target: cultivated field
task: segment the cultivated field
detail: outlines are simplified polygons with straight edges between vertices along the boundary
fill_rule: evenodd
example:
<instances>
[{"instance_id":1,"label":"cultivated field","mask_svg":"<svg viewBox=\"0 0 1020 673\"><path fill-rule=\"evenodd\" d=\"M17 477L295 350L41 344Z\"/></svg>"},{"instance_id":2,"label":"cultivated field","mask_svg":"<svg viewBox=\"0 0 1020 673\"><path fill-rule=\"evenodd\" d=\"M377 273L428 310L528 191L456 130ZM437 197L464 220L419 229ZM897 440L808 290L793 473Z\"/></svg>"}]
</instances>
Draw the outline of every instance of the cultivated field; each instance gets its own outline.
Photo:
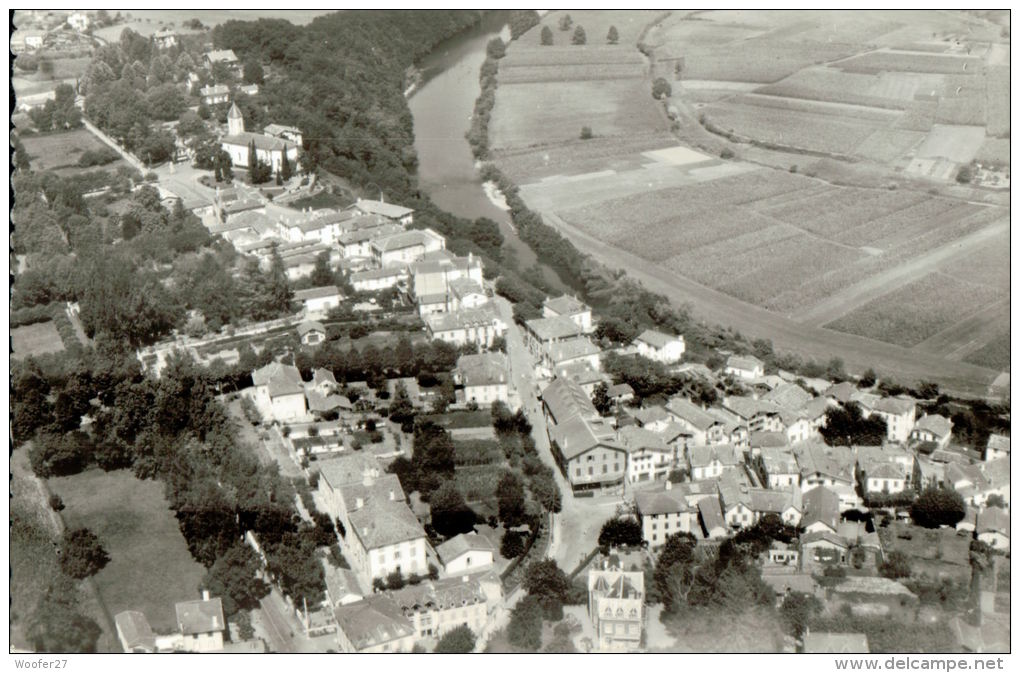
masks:
<instances>
[{"instance_id":1,"label":"cultivated field","mask_svg":"<svg viewBox=\"0 0 1020 673\"><path fill-rule=\"evenodd\" d=\"M174 602L196 598L205 569L193 559L164 496L161 482L137 480L128 470L109 472L94 469L77 475L49 479L51 491L60 495L66 506L64 517L69 527L87 526L99 537L111 558L109 564L93 578L97 587L112 615L124 610L139 610L144 612L156 632L170 632L176 627Z\"/></svg>"},{"instance_id":2,"label":"cultivated field","mask_svg":"<svg viewBox=\"0 0 1020 673\"><path fill-rule=\"evenodd\" d=\"M17 361L31 356L62 352L65 348L59 333L52 321L48 321L18 327L10 330L11 345L13 352L11 357Z\"/></svg>"},{"instance_id":3,"label":"cultivated field","mask_svg":"<svg viewBox=\"0 0 1020 673\"><path fill-rule=\"evenodd\" d=\"M622 136L665 125L651 98L650 86L643 78L598 81L540 82L500 85L496 95L496 103L489 128L491 145L494 150L562 143L578 139L583 126L589 126L595 136Z\"/></svg>"},{"instance_id":4,"label":"cultivated field","mask_svg":"<svg viewBox=\"0 0 1020 673\"><path fill-rule=\"evenodd\" d=\"M109 149L106 145L85 128L67 132L42 135L26 135L21 138L22 142L30 156L32 169L36 171L55 170L63 170L67 173L101 168L105 170L115 170L117 165L126 164L121 159L101 167L78 168L77 164L82 152Z\"/></svg>"},{"instance_id":5,"label":"cultivated field","mask_svg":"<svg viewBox=\"0 0 1020 673\"><path fill-rule=\"evenodd\" d=\"M999 296L996 290L983 285L961 281L941 273L933 273L918 281L905 286L847 314L826 327L909 347L917 345L929 337L957 323L962 316L985 304L993 301Z\"/></svg>"},{"instance_id":6,"label":"cultivated field","mask_svg":"<svg viewBox=\"0 0 1020 673\"><path fill-rule=\"evenodd\" d=\"M632 267L643 259L655 263L642 277L656 285L674 277L704 315L731 315L740 306L758 306L850 351L866 349L864 336L887 363L915 348L920 362L931 357L931 371L967 371L945 363L973 362L996 369L1008 365L1002 358L1008 299L1008 259L991 257L987 244L1008 232L1008 209L989 204L988 194L955 185L958 167L973 160L1008 165L1008 76L1001 27L973 16L944 12L861 12L679 11L649 27L642 39L653 51L643 83L618 78L637 63L599 45L586 66L569 46L546 47L545 64L535 30L511 45L500 67L501 80L491 128L494 162L517 182L526 202L610 265ZM693 163L669 165L655 152L679 144L705 157ZM660 105L646 96L651 78L661 76L672 82L673 96ZM571 137L585 124L604 136L588 142ZM721 301L719 292L736 302L729 311L697 303ZM671 124L678 143L650 126ZM542 21L554 26L560 12L551 12ZM603 82L589 79L603 66ZM789 332L772 324L772 334ZM900 350L883 349L880 340Z\"/></svg>"}]
</instances>

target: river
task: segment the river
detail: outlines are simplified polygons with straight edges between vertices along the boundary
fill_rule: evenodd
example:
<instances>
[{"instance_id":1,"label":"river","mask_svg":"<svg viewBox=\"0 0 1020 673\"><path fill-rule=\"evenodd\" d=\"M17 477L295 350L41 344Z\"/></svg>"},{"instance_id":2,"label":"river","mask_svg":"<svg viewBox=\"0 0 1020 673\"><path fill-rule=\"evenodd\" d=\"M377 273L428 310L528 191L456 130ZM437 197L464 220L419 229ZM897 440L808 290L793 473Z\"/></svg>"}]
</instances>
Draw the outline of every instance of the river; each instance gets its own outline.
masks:
<instances>
[{"instance_id":1,"label":"river","mask_svg":"<svg viewBox=\"0 0 1020 673\"><path fill-rule=\"evenodd\" d=\"M479 177L474 157L465 136L470 127L475 102L480 92L479 73L486 56L486 44L494 37L510 38L505 15L497 12L488 16L477 26L441 43L419 65L422 75L422 83L408 101L414 120L415 146L419 161L418 172L419 184L439 207L458 216L471 219L485 217L497 222L505 239L504 252L517 258L520 271L531 269L536 262L536 255L516 234L507 212L497 207L487 195ZM550 269L543 266L544 277L549 284L561 291L567 290Z\"/></svg>"}]
</instances>

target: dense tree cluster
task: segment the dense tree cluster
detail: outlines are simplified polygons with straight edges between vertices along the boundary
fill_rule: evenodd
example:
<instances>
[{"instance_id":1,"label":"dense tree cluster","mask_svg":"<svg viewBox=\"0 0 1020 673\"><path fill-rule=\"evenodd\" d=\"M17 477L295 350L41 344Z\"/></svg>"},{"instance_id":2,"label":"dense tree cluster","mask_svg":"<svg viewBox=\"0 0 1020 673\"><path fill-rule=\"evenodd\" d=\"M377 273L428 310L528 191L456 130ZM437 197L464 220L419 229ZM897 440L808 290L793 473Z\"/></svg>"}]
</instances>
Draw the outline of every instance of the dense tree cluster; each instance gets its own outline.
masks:
<instances>
[{"instance_id":1,"label":"dense tree cluster","mask_svg":"<svg viewBox=\"0 0 1020 673\"><path fill-rule=\"evenodd\" d=\"M914 523L929 528L937 528L941 526L954 526L966 516L966 504L962 496L954 489L947 487L928 487L921 491L911 507L911 517Z\"/></svg>"},{"instance_id":2,"label":"dense tree cluster","mask_svg":"<svg viewBox=\"0 0 1020 673\"><path fill-rule=\"evenodd\" d=\"M825 423L820 429L823 438L829 446L849 446L860 445L881 446L887 434L887 425L885 420L876 414L865 418L860 405L855 402L850 402L841 407L833 407L826 411Z\"/></svg>"}]
</instances>

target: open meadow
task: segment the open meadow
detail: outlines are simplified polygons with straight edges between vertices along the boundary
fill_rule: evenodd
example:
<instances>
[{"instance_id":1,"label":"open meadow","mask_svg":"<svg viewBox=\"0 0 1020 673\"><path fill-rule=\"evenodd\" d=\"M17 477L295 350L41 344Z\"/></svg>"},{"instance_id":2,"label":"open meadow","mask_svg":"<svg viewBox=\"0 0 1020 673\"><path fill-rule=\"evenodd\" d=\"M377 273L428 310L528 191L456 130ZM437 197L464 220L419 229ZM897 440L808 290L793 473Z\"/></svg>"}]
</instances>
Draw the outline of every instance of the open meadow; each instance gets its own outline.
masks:
<instances>
[{"instance_id":1,"label":"open meadow","mask_svg":"<svg viewBox=\"0 0 1020 673\"><path fill-rule=\"evenodd\" d=\"M12 351L11 357L15 360L20 360L32 356L61 352L65 349L62 339L53 321L48 321L18 327L10 329L10 340Z\"/></svg>"},{"instance_id":2,"label":"open meadow","mask_svg":"<svg viewBox=\"0 0 1020 673\"><path fill-rule=\"evenodd\" d=\"M113 151L86 128L66 132L38 135L23 135L21 140L30 157L32 169L36 171L47 171L52 170L65 175L96 169L96 166L80 167L78 162L84 152L109 152ZM113 161L100 166L104 170L114 170L121 165L128 165L119 157Z\"/></svg>"},{"instance_id":3,"label":"open meadow","mask_svg":"<svg viewBox=\"0 0 1020 673\"><path fill-rule=\"evenodd\" d=\"M163 493L163 485L156 481L138 479L128 470L108 472L93 469L76 475L48 479L49 488L62 498L66 506L65 519L69 527L88 527L99 537L112 560L93 579L111 615L126 610L138 610L144 612L155 631L166 633L176 628L174 603L196 598L205 569L193 559Z\"/></svg>"}]
</instances>

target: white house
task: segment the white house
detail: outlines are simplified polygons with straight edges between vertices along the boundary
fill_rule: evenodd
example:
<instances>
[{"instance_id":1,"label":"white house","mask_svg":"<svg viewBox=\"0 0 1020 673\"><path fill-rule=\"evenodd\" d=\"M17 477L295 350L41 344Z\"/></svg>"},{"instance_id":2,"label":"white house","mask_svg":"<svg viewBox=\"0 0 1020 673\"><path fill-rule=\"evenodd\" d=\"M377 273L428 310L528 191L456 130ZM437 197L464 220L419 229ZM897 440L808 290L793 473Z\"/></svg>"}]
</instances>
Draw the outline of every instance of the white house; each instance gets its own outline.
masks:
<instances>
[{"instance_id":1,"label":"white house","mask_svg":"<svg viewBox=\"0 0 1020 673\"><path fill-rule=\"evenodd\" d=\"M374 456L355 453L317 463L320 471L319 491L330 515L340 520L344 527L343 546L354 570L365 585L371 584L374 579L383 578L395 571L405 575L428 573L424 530L406 503L406 497L396 476L383 473Z\"/></svg>"},{"instance_id":2,"label":"white house","mask_svg":"<svg viewBox=\"0 0 1020 673\"><path fill-rule=\"evenodd\" d=\"M915 424L910 434L910 439L919 442L933 442L940 448L946 448L952 435L952 421L940 415L934 414L924 414Z\"/></svg>"},{"instance_id":3,"label":"white house","mask_svg":"<svg viewBox=\"0 0 1020 673\"><path fill-rule=\"evenodd\" d=\"M1008 458L1010 455L1010 437L998 434L991 434L988 440L983 458L984 461L990 461L1002 458Z\"/></svg>"},{"instance_id":4,"label":"white house","mask_svg":"<svg viewBox=\"0 0 1020 673\"><path fill-rule=\"evenodd\" d=\"M436 552L447 576L462 575L489 570L493 567L495 550L491 542L486 538L475 532L457 535L436 547Z\"/></svg>"},{"instance_id":5,"label":"white house","mask_svg":"<svg viewBox=\"0 0 1020 673\"><path fill-rule=\"evenodd\" d=\"M386 267L398 265L403 266L419 260L427 253L445 249L446 245L445 238L431 229L406 231L375 239L370 242L371 253L379 266Z\"/></svg>"},{"instance_id":6,"label":"white house","mask_svg":"<svg viewBox=\"0 0 1020 673\"><path fill-rule=\"evenodd\" d=\"M387 203L383 201L379 201L359 198L353 206L354 209L366 215L377 215L402 225L407 226L413 223L413 218L414 210L395 204Z\"/></svg>"},{"instance_id":7,"label":"white house","mask_svg":"<svg viewBox=\"0 0 1020 673\"><path fill-rule=\"evenodd\" d=\"M490 307L487 305L477 309L471 309L448 313L439 313L426 316L425 320L427 333L431 339L439 339L460 346L470 343L485 347L491 347L494 339L501 337L506 333L507 326Z\"/></svg>"},{"instance_id":8,"label":"white house","mask_svg":"<svg viewBox=\"0 0 1020 673\"><path fill-rule=\"evenodd\" d=\"M300 340L303 345L317 345L323 343L326 339L326 333L325 328L320 322L314 321L306 321L299 324L297 328L297 332Z\"/></svg>"},{"instance_id":9,"label":"white house","mask_svg":"<svg viewBox=\"0 0 1020 673\"><path fill-rule=\"evenodd\" d=\"M294 300L302 303L306 316L320 316L324 315L334 308L338 307L342 299L338 286L330 285L294 291Z\"/></svg>"},{"instance_id":10,"label":"white house","mask_svg":"<svg viewBox=\"0 0 1020 673\"><path fill-rule=\"evenodd\" d=\"M229 88L225 85L212 85L210 86L202 87L199 92L202 98L202 102L206 105L215 105L228 102L230 93Z\"/></svg>"},{"instance_id":11,"label":"white house","mask_svg":"<svg viewBox=\"0 0 1020 673\"><path fill-rule=\"evenodd\" d=\"M475 309L487 303L489 299L480 283L473 279L465 277L451 280L448 285L448 310L453 311L464 309Z\"/></svg>"},{"instance_id":12,"label":"white house","mask_svg":"<svg viewBox=\"0 0 1020 673\"><path fill-rule=\"evenodd\" d=\"M995 549L1009 553L1010 549L1010 517L1008 513L999 507L989 507L978 513L976 528L977 538Z\"/></svg>"},{"instance_id":13,"label":"white house","mask_svg":"<svg viewBox=\"0 0 1020 673\"><path fill-rule=\"evenodd\" d=\"M685 351L685 342L683 336L672 336L653 330L645 330L634 340L634 344L637 348L640 355L665 364L672 364L680 362Z\"/></svg>"},{"instance_id":14,"label":"white house","mask_svg":"<svg viewBox=\"0 0 1020 673\"><path fill-rule=\"evenodd\" d=\"M240 63L234 51L230 49L224 50L215 50L208 52L204 55L204 61L208 68L217 63L222 63L233 69L240 67Z\"/></svg>"},{"instance_id":15,"label":"white house","mask_svg":"<svg viewBox=\"0 0 1020 673\"><path fill-rule=\"evenodd\" d=\"M152 37L155 45L158 49L166 49L175 46L178 42L178 34L173 30L168 28L155 32Z\"/></svg>"},{"instance_id":16,"label":"white house","mask_svg":"<svg viewBox=\"0 0 1020 673\"><path fill-rule=\"evenodd\" d=\"M826 487L818 487L804 493L802 498L803 504L803 514L800 524L807 532L817 532L828 531L834 534L837 533L840 520L840 498L836 492Z\"/></svg>"},{"instance_id":17,"label":"white house","mask_svg":"<svg viewBox=\"0 0 1020 673\"><path fill-rule=\"evenodd\" d=\"M400 267L388 267L390 268L373 269L350 274L350 280L354 289L359 292L374 292L394 287L408 278L406 268Z\"/></svg>"},{"instance_id":18,"label":"white house","mask_svg":"<svg viewBox=\"0 0 1020 673\"><path fill-rule=\"evenodd\" d=\"M576 298L566 295L554 298L547 298L543 303L543 318L566 317L573 321L586 334L594 331L591 308Z\"/></svg>"},{"instance_id":19,"label":"white house","mask_svg":"<svg viewBox=\"0 0 1020 673\"><path fill-rule=\"evenodd\" d=\"M182 647L183 651L201 653L223 650L223 633L226 628L221 598L210 598L208 591L203 591L203 599L176 603L175 608L178 629L182 636Z\"/></svg>"},{"instance_id":20,"label":"white house","mask_svg":"<svg viewBox=\"0 0 1020 673\"><path fill-rule=\"evenodd\" d=\"M691 480L697 480L711 479L721 476L725 471L737 467L743 462L741 452L732 445L724 445L698 446L688 446L688 463L690 468Z\"/></svg>"},{"instance_id":21,"label":"white house","mask_svg":"<svg viewBox=\"0 0 1020 673\"><path fill-rule=\"evenodd\" d=\"M663 546L668 536L676 533L689 532L698 528L697 520L698 518L697 509L688 502L682 491L667 480L662 488L653 491L643 490L635 493L635 502L638 518L642 528L643 539L648 545L650 550L655 551Z\"/></svg>"},{"instance_id":22,"label":"white house","mask_svg":"<svg viewBox=\"0 0 1020 673\"><path fill-rule=\"evenodd\" d=\"M661 436L650 430L633 425L628 425L618 430L617 441L627 450L627 482L632 483L645 482L665 478L673 465L673 451L666 443Z\"/></svg>"},{"instance_id":23,"label":"white house","mask_svg":"<svg viewBox=\"0 0 1020 673\"><path fill-rule=\"evenodd\" d=\"M254 388L252 398L262 417L282 421L294 420L303 417L307 412L304 388L300 373L295 366L274 362L252 373Z\"/></svg>"},{"instance_id":24,"label":"white house","mask_svg":"<svg viewBox=\"0 0 1020 673\"><path fill-rule=\"evenodd\" d=\"M455 383L464 387L457 393L458 401L466 403L475 402L481 407L489 406L495 401L509 402L508 386L509 376L509 368L506 356L501 351L476 354L467 354L459 357L453 374Z\"/></svg>"},{"instance_id":25,"label":"white house","mask_svg":"<svg viewBox=\"0 0 1020 673\"><path fill-rule=\"evenodd\" d=\"M863 415L868 418L873 414L877 415L885 420L887 425L887 436L889 440L902 443L906 443L910 437L916 418L916 404L914 400L906 397L881 397L868 393L857 392L851 396L851 400L859 403L862 408Z\"/></svg>"},{"instance_id":26,"label":"white house","mask_svg":"<svg viewBox=\"0 0 1020 673\"><path fill-rule=\"evenodd\" d=\"M84 12L77 11L79 12L72 12L68 17L67 22L72 28L78 32L86 32L90 25L91 21L89 16Z\"/></svg>"},{"instance_id":27,"label":"white house","mask_svg":"<svg viewBox=\"0 0 1020 673\"><path fill-rule=\"evenodd\" d=\"M740 379L751 380L763 377L765 370L763 361L752 355L731 355L727 360L725 367L724 372Z\"/></svg>"}]
</instances>

